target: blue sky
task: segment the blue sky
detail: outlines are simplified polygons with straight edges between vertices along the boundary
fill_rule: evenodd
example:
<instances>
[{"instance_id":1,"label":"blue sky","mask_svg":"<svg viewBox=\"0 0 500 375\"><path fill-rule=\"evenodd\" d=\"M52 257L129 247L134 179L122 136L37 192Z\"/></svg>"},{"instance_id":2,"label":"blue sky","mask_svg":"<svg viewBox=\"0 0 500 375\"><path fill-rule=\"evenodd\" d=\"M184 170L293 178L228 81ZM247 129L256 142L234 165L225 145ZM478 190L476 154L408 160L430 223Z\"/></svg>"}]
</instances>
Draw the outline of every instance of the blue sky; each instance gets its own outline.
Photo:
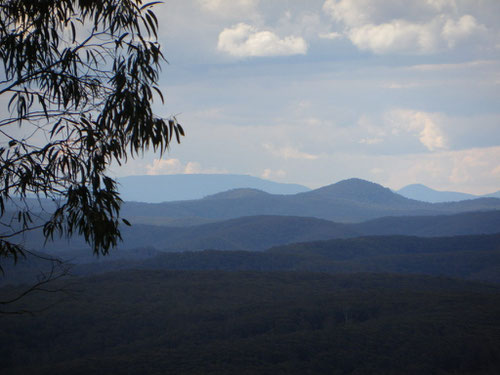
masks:
<instances>
[{"instance_id":1,"label":"blue sky","mask_svg":"<svg viewBox=\"0 0 500 375\"><path fill-rule=\"evenodd\" d=\"M281 182L299 183L314 188L352 177L359 177L396 189L411 183L422 183L437 189L489 194L500 189L500 2L495 0L227 0L170 0L154 9L160 19L160 39L169 64L164 66L161 81L167 103L156 110L163 116L176 115L188 134L180 145L173 145L170 152L162 157L151 153L112 170L116 175L190 173L227 173L248 174Z\"/></svg>"}]
</instances>

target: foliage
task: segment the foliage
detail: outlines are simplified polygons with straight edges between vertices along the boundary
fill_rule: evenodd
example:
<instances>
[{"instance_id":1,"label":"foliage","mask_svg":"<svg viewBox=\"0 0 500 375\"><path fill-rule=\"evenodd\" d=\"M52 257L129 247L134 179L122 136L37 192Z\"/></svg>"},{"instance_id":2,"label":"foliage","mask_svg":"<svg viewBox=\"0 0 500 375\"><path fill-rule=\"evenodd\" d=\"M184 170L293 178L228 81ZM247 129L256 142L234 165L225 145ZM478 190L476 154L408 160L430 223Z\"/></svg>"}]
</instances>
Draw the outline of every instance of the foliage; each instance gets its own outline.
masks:
<instances>
[{"instance_id":1,"label":"foliage","mask_svg":"<svg viewBox=\"0 0 500 375\"><path fill-rule=\"evenodd\" d=\"M74 288L80 291L79 298L65 300L56 308L34 316L4 317L0 330L0 368L3 374L247 374L496 374L500 368L500 291L498 287L444 278L374 274L339 275L291 272L172 272L147 270L111 273L75 280ZM33 295L23 303L29 310L56 297L52 295Z\"/></svg>"},{"instance_id":2,"label":"foliage","mask_svg":"<svg viewBox=\"0 0 500 375\"><path fill-rule=\"evenodd\" d=\"M46 239L60 236L82 235L96 253L105 253L120 240L119 222L120 200L114 180L107 175L107 167L112 163L120 164L150 148L161 153L168 149L173 136L179 141L184 132L175 118L163 119L153 112L153 98L164 100L158 85L160 66L164 57L157 41L158 21L151 8L159 2L144 3L140 0L8 0L0 3L0 52L1 68L0 95L8 104L8 113L0 121L0 217L2 229L0 233L0 256L17 258L23 251L22 244L13 240L16 235L41 226ZM44 199L55 202L56 208L45 221L37 219L37 212L45 210L40 203Z\"/></svg>"}]
</instances>

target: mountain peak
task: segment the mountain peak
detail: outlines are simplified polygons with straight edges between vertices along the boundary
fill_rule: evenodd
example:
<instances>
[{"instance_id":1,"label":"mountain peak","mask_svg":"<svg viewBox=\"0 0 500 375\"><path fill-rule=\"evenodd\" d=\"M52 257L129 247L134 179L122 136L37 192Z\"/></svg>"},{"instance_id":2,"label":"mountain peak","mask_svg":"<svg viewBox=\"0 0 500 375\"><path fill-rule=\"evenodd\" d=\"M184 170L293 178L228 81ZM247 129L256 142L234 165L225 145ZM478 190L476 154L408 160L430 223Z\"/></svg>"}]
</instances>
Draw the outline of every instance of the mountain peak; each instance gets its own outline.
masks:
<instances>
[{"instance_id":1,"label":"mountain peak","mask_svg":"<svg viewBox=\"0 0 500 375\"><path fill-rule=\"evenodd\" d=\"M300 192L309 191L310 189L301 185L275 182L247 175L227 174L177 174L173 175L162 175L132 176L122 177L118 179L120 193L123 200L156 203L171 201L202 199L203 197L226 191L233 189L245 188L256 189L272 194L295 194Z\"/></svg>"},{"instance_id":2,"label":"mountain peak","mask_svg":"<svg viewBox=\"0 0 500 375\"><path fill-rule=\"evenodd\" d=\"M471 194L463 193L460 192L442 191L435 190L429 187L422 184L412 184L404 187L396 192L408 198L432 203L457 201L473 199L478 198L478 197Z\"/></svg>"},{"instance_id":3,"label":"mountain peak","mask_svg":"<svg viewBox=\"0 0 500 375\"><path fill-rule=\"evenodd\" d=\"M248 188L237 188L207 196L203 199L233 199L246 198L260 196L266 196L270 194L258 189Z\"/></svg>"},{"instance_id":4,"label":"mountain peak","mask_svg":"<svg viewBox=\"0 0 500 375\"><path fill-rule=\"evenodd\" d=\"M309 194L326 199L330 198L376 203L385 203L404 200L408 200L407 199L391 191L390 189L376 183L357 178L345 179L334 184L328 185L304 194Z\"/></svg>"}]
</instances>

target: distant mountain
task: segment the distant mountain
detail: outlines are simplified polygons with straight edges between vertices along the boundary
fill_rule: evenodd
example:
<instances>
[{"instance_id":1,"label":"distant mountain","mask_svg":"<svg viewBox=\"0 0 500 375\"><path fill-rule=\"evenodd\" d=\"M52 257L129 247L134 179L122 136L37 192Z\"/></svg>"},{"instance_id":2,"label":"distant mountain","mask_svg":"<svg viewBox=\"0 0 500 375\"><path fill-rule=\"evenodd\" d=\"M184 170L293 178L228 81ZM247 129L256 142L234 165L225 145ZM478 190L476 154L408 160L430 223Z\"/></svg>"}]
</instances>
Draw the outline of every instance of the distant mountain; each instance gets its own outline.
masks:
<instances>
[{"instance_id":1,"label":"distant mountain","mask_svg":"<svg viewBox=\"0 0 500 375\"><path fill-rule=\"evenodd\" d=\"M227 250L261 250L275 245L323 239L353 237L365 235L408 235L433 236L493 233L500 230L500 199L486 198L446 203L428 203L407 199L377 184L357 179L351 179L309 192L292 195L275 195L252 189L236 189L197 200L153 204L134 202L126 202L120 214L134 225L130 228L122 227L123 242L119 248L153 247L159 250L175 251L200 250L209 248ZM80 236L70 240L64 239L48 243L47 249L58 250L89 248ZM44 240L40 230L28 233L21 241L29 248L43 251Z\"/></svg>"},{"instance_id":2,"label":"distant mountain","mask_svg":"<svg viewBox=\"0 0 500 375\"><path fill-rule=\"evenodd\" d=\"M500 210L480 212L464 213L452 215L404 217L388 217L355 224L343 224L315 218L282 216L253 216L188 227L171 227L134 224L132 227L122 227L123 242L119 244L118 250L111 252L111 258L123 257L128 258L154 255L154 251L196 251L208 249L227 250L254 250L261 251L273 246L283 245L300 242L379 235L405 235L427 237L492 234L500 232ZM39 248L44 242L40 232L25 238L25 245L36 250L68 255L77 262L94 261L91 251L80 236L68 241L64 239L48 243L45 249ZM129 251L135 248L149 248L144 254Z\"/></svg>"},{"instance_id":3,"label":"distant mountain","mask_svg":"<svg viewBox=\"0 0 500 375\"><path fill-rule=\"evenodd\" d=\"M408 185L397 191L397 193L407 198L413 199L421 201L433 203L444 202L449 202L466 200L475 199L483 197L486 198L491 197L496 198L500 198L500 191L494 193L481 196L458 192L446 191L438 191L421 184L412 184Z\"/></svg>"},{"instance_id":4,"label":"distant mountain","mask_svg":"<svg viewBox=\"0 0 500 375\"><path fill-rule=\"evenodd\" d=\"M487 197L500 198L500 191L499 191L489 194L484 195L484 197Z\"/></svg>"},{"instance_id":5,"label":"distant mountain","mask_svg":"<svg viewBox=\"0 0 500 375\"><path fill-rule=\"evenodd\" d=\"M223 174L177 174L175 175L153 175L131 176L118 178L119 190L124 201L132 201L154 203L170 201L188 200L199 199L206 196L233 189L240 188L249 188L261 190L273 194L294 194L311 190L303 185L279 183L247 175Z\"/></svg>"},{"instance_id":6,"label":"distant mountain","mask_svg":"<svg viewBox=\"0 0 500 375\"><path fill-rule=\"evenodd\" d=\"M127 248L141 247L146 246L165 251L188 251L209 249L228 250L264 250L273 246L302 242L376 235L403 235L429 237L486 234L500 233L500 210L498 211L463 213L451 215L404 217L389 217L377 219L357 224L343 224L316 218L283 216L256 216L244 217L208 224L183 228L174 228L143 225L124 229L123 238L123 246Z\"/></svg>"},{"instance_id":7,"label":"distant mountain","mask_svg":"<svg viewBox=\"0 0 500 375\"><path fill-rule=\"evenodd\" d=\"M358 179L349 179L311 191L290 195L277 195L249 189L236 189L206 197L205 199L155 204L145 204L134 202L127 202L123 207L122 216L146 224L163 224L174 225L178 220L184 224L191 222L198 223L216 220L224 220L246 216L271 215L314 217L339 222L359 222L387 216L416 216L452 214L462 212L500 209L500 199L492 198L484 198L460 202L432 204L406 198L374 183Z\"/></svg>"},{"instance_id":8,"label":"distant mountain","mask_svg":"<svg viewBox=\"0 0 500 375\"><path fill-rule=\"evenodd\" d=\"M302 195L311 198L311 197L324 200L342 200L358 202L362 203L390 205L406 204L410 203L407 199L399 195L395 194L389 189L375 183L360 179L352 178L351 179L343 180L337 183L319 188Z\"/></svg>"},{"instance_id":9,"label":"distant mountain","mask_svg":"<svg viewBox=\"0 0 500 375\"><path fill-rule=\"evenodd\" d=\"M479 197L471 194L457 192L445 191L441 191L435 190L426 186L422 184L412 184L408 185L397 191L397 193L405 197L421 201L434 203L441 202L448 202L465 200L478 198Z\"/></svg>"},{"instance_id":10,"label":"distant mountain","mask_svg":"<svg viewBox=\"0 0 500 375\"><path fill-rule=\"evenodd\" d=\"M254 250L261 251L273 246L299 242L336 238L354 237L360 235L345 224L340 224L321 219L302 217L278 216L253 216L188 227L171 227L135 224L130 227L122 227L123 242L119 243L117 252L113 251L113 257L120 256L131 257L130 249L139 248L150 248L163 251L195 251L207 249L230 250ZM32 249L62 254L70 254L80 262L86 262L92 259L91 249L85 243L82 237L75 236L69 241L65 239L57 239L49 243L42 249L43 240L41 230L36 233L31 233L25 240L25 245ZM87 248L84 252L79 250Z\"/></svg>"},{"instance_id":11,"label":"distant mountain","mask_svg":"<svg viewBox=\"0 0 500 375\"><path fill-rule=\"evenodd\" d=\"M142 226L124 231L124 244L129 248L144 246L152 246L158 250L177 251L212 249L225 250L264 250L272 246L320 239L343 238L356 236L359 234L345 224L340 224L325 220L313 218L284 216L250 216L197 226L181 228L156 227L152 226Z\"/></svg>"}]
</instances>

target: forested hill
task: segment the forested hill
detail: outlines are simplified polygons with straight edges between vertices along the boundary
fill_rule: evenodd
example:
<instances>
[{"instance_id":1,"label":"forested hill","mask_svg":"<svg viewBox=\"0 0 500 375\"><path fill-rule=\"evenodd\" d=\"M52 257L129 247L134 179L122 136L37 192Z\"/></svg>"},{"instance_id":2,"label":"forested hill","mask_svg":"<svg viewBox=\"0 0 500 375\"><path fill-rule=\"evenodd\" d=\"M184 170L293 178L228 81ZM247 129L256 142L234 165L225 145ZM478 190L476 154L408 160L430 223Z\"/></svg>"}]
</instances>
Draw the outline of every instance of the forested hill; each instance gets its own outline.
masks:
<instances>
[{"instance_id":1,"label":"forested hill","mask_svg":"<svg viewBox=\"0 0 500 375\"><path fill-rule=\"evenodd\" d=\"M123 241L118 244L118 252L130 249L148 247L163 251L192 251L208 249L231 250L264 250L270 247L298 242L305 242L338 238L350 238L371 235L404 235L428 237L450 236L480 234L492 234L500 231L500 210L496 211L472 212L450 215L428 216L388 217L355 224L336 223L326 220L314 218L285 216L249 216L207 224L185 227L174 227L134 224L130 227L123 225L122 232ZM75 251L80 250L78 258L82 257L92 259L91 251L82 238L75 235L72 239L56 239L45 244L41 230L28 233L23 240L28 248L40 251L46 251L66 256L76 256Z\"/></svg>"},{"instance_id":2,"label":"forested hill","mask_svg":"<svg viewBox=\"0 0 500 375\"><path fill-rule=\"evenodd\" d=\"M155 249L142 247L128 250L113 250L109 256L97 258L92 256L88 249L65 254L66 263L79 263L70 269L73 274L99 273L122 269L202 270L214 270L237 271L245 270L266 271L309 271L335 273L358 272L385 272L407 274L425 274L479 280L500 283L500 233L491 235L460 236L427 238L408 236L373 236L298 243L274 247L262 252L246 251L213 250L176 252L161 252ZM40 258L30 256L19 260L17 264L3 262L4 273L0 279L0 284L6 285L10 283L25 282L36 278L40 271L50 271L51 264Z\"/></svg>"},{"instance_id":3,"label":"forested hill","mask_svg":"<svg viewBox=\"0 0 500 375\"><path fill-rule=\"evenodd\" d=\"M413 216L449 214L472 211L500 209L500 198L483 198L461 202L443 203L427 203L405 198L377 184L357 179L350 179L312 191L290 195L274 195L253 189L233 190L196 200L150 204L126 202L121 213L126 217L147 224L201 223L205 221L229 219L245 216L266 215L279 215L312 217L341 222L359 222L386 216Z\"/></svg>"},{"instance_id":4,"label":"forested hill","mask_svg":"<svg viewBox=\"0 0 500 375\"><path fill-rule=\"evenodd\" d=\"M207 224L185 227L174 227L134 224L130 227L124 225L122 229L123 242L118 243L119 250L150 247L162 251L192 251L208 249L231 250L264 250L272 246L301 242L339 238L348 238L371 235L404 235L428 237L450 236L480 234L492 234L500 231L500 210L495 211L471 212L451 215L427 216L389 217L354 224L337 223L322 219L294 216L249 216ZM63 239L56 239L45 244L41 230L29 233L23 240L27 247L36 250L71 254L75 257L75 250L86 249L85 258L92 258L91 252L82 237L74 236L71 240Z\"/></svg>"},{"instance_id":5,"label":"forested hill","mask_svg":"<svg viewBox=\"0 0 500 375\"><path fill-rule=\"evenodd\" d=\"M490 235L462 236L429 238L403 236L385 236L363 237L299 243L276 247L262 252L213 250L164 253L145 248L113 252L110 256L90 259L95 263L80 264L71 268L71 272L78 275L99 273L123 269L179 270L272 271L308 271L334 273L373 272L384 272L406 274L424 274L477 280L500 283L500 234ZM19 261L17 265L5 268L6 274L0 279L5 283L20 282L36 277L39 271L48 266L42 259L30 257ZM90 255L87 250L85 254Z\"/></svg>"}]
</instances>

